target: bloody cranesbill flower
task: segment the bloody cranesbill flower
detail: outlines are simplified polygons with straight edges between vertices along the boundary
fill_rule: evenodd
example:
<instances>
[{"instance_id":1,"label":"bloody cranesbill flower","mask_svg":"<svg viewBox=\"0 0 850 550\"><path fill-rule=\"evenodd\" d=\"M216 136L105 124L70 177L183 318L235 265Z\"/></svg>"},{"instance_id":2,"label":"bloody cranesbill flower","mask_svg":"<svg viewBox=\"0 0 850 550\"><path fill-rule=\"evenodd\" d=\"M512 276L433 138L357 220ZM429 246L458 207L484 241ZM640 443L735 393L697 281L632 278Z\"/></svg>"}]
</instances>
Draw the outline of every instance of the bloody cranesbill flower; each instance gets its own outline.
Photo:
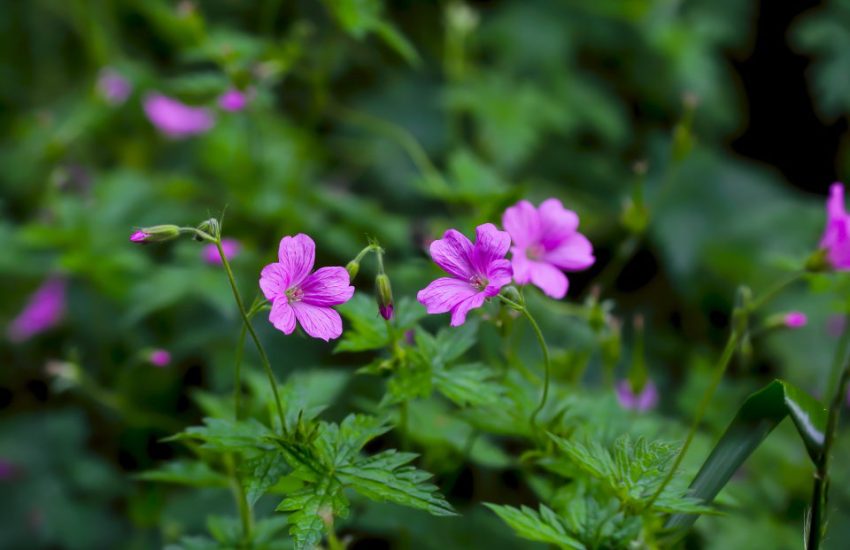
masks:
<instances>
[{"instance_id":1,"label":"bloody cranesbill flower","mask_svg":"<svg viewBox=\"0 0 850 550\"><path fill-rule=\"evenodd\" d=\"M618 402L624 409L642 412L652 409L657 405L659 397L657 389L654 383L650 380L647 381L641 391L635 392L629 380L624 379L619 381L616 386L616 394Z\"/></svg>"},{"instance_id":2,"label":"bloody cranesbill flower","mask_svg":"<svg viewBox=\"0 0 850 550\"><path fill-rule=\"evenodd\" d=\"M100 71L97 82L97 90L100 96L108 103L112 105L119 105L125 102L132 91L132 85L128 80L115 70L111 68L105 68Z\"/></svg>"},{"instance_id":3,"label":"bloody cranesbill flower","mask_svg":"<svg viewBox=\"0 0 850 550\"><path fill-rule=\"evenodd\" d=\"M843 183L833 183L830 189L830 194L826 204L827 212L827 223L820 244L820 248L825 250L827 259L832 268L838 270L850 270L850 217L845 208Z\"/></svg>"},{"instance_id":4,"label":"bloody cranesbill flower","mask_svg":"<svg viewBox=\"0 0 850 550\"><path fill-rule=\"evenodd\" d=\"M804 327L807 323L808 319L806 314L802 312L796 311L792 311L787 313L783 317L783 322L786 327L794 329Z\"/></svg>"},{"instance_id":5,"label":"bloody cranesbill flower","mask_svg":"<svg viewBox=\"0 0 850 550\"><path fill-rule=\"evenodd\" d=\"M503 216L503 225L513 241L512 253L513 279L519 284L531 283L538 287L548 296L558 299L565 297L568 287L568 281L562 270L573 271L585 269L595 262L592 245L586 237L578 232L579 218L575 212L565 209L560 201L553 198L545 201L537 208L524 199L506 210Z\"/></svg>"},{"instance_id":6,"label":"bloody cranesbill flower","mask_svg":"<svg viewBox=\"0 0 850 550\"><path fill-rule=\"evenodd\" d=\"M232 87L219 97L218 104L221 109L231 112L238 112L245 108L248 100L248 94Z\"/></svg>"},{"instance_id":7,"label":"bloody cranesbill flower","mask_svg":"<svg viewBox=\"0 0 850 550\"><path fill-rule=\"evenodd\" d=\"M434 281L418 293L417 298L426 308L430 314L451 312L451 326L458 326L463 324L469 311L482 305L485 299L497 295L502 287L510 283L512 274L510 262L504 258L510 246L510 237L506 232L498 230L493 224L488 223L476 227L476 241L474 246L467 237L453 229L446 231L442 238L431 242L430 249L432 259L451 277L443 277Z\"/></svg>"},{"instance_id":8,"label":"bloody cranesbill flower","mask_svg":"<svg viewBox=\"0 0 850 550\"><path fill-rule=\"evenodd\" d=\"M26 305L19 315L13 320L8 328L8 336L11 341L19 342L27 339L56 325L60 320L64 312L66 288L64 280L59 278L50 278L43 283L30 298Z\"/></svg>"},{"instance_id":9,"label":"bloody cranesbill flower","mask_svg":"<svg viewBox=\"0 0 850 550\"><path fill-rule=\"evenodd\" d=\"M204 246L202 253L203 260L207 263L213 265L219 265L222 263L220 254L215 244L210 243ZM240 243L235 239L225 238L221 240L221 246L225 256L228 261L232 260L238 253L241 247Z\"/></svg>"},{"instance_id":10,"label":"bloody cranesbill flower","mask_svg":"<svg viewBox=\"0 0 850 550\"><path fill-rule=\"evenodd\" d=\"M146 242L149 237L148 234L140 230L137 230L132 233L130 237L130 241L136 243L142 243Z\"/></svg>"},{"instance_id":11,"label":"bloody cranesbill flower","mask_svg":"<svg viewBox=\"0 0 850 550\"><path fill-rule=\"evenodd\" d=\"M151 351L148 358L152 365L160 368L168 366L171 362L171 353L164 349L158 348Z\"/></svg>"},{"instance_id":12,"label":"bloody cranesbill flower","mask_svg":"<svg viewBox=\"0 0 850 550\"><path fill-rule=\"evenodd\" d=\"M269 319L275 327L286 334L290 334L294 331L297 321L309 336L327 341L339 337L342 332L342 322L339 314L330 307L347 302L354 294L354 287L350 285L349 273L342 267L322 267L311 274L315 259L315 242L305 234L283 237L279 247L279 261L265 266L262 271L259 283L264 295L272 304Z\"/></svg>"},{"instance_id":13,"label":"bloody cranesbill flower","mask_svg":"<svg viewBox=\"0 0 850 550\"><path fill-rule=\"evenodd\" d=\"M158 93L148 94L144 101L144 110L151 123L167 136L174 138L183 138L203 133L211 129L215 121L213 115L206 108L192 107L174 99Z\"/></svg>"}]
</instances>

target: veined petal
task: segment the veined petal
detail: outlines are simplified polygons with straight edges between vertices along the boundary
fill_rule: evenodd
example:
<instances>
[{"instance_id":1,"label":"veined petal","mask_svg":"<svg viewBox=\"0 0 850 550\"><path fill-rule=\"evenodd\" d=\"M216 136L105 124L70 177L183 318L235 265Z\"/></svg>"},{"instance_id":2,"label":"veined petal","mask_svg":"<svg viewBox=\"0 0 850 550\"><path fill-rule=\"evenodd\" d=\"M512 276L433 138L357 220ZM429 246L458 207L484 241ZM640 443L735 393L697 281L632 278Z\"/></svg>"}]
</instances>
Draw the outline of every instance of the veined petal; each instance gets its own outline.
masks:
<instances>
[{"instance_id":1,"label":"veined petal","mask_svg":"<svg viewBox=\"0 0 850 550\"><path fill-rule=\"evenodd\" d=\"M482 306L487 296L486 296L484 292L479 292L465 299L452 308L450 326L460 326L465 322L467 313L471 310Z\"/></svg>"},{"instance_id":2,"label":"veined petal","mask_svg":"<svg viewBox=\"0 0 850 550\"><path fill-rule=\"evenodd\" d=\"M500 259L490 263L486 276L488 280L488 287L495 287L498 289L510 283L513 276L513 272L510 261L506 259Z\"/></svg>"},{"instance_id":3,"label":"veined petal","mask_svg":"<svg viewBox=\"0 0 850 550\"><path fill-rule=\"evenodd\" d=\"M269 319L275 328L283 332L288 335L294 331L296 324L296 318L292 306L284 299L274 300L269 316Z\"/></svg>"},{"instance_id":4,"label":"veined petal","mask_svg":"<svg viewBox=\"0 0 850 550\"><path fill-rule=\"evenodd\" d=\"M280 241L279 250L279 261L287 274L290 286L295 286L300 284L309 274L313 267L315 259L315 243L310 237L304 234L299 234L293 237L291 236L286 236Z\"/></svg>"},{"instance_id":5,"label":"veined petal","mask_svg":"<svg viewBox=\"0 0 850 550\"><path fill-rule=\"evenodd\" d=\"M462 301L472 296L478 292L471 284L454 278L444 277L435 280L424 289L420 290L417 295L417 300L425 306L428 313L433 314L444 313L449 311Z\"/></svg>"},{"instance_id":6,"label":"veined petal","mask_svg":"<svg viewBox=\"0 0 850 550\"><path fill-rule=\"evenodd\" d=\"M550 198L540 204L538 210L540 222L540 243L547 249L556 248L561 242L569 237L576 232L579 224L579 216L574 212L564 208L560 200L554 198Z\"/></svg>"},{"instance_id":7,"label":"veined petal","mask_svg":"<svg viewBox=\"0 0 850 550\"><path fill-rule=\"evenodd\" d=\"M455 277L466 280L471 279L474 274L471 259L473 245L465 235L453 229L449 229L444 234L443 238L433 241L430 246L430 252L433 260L446 272Z\"/></svg>"},{"instance_id":8,"label":"veined petal","mask_svg":"<svg viewBox=\"0 0 850 550\"><path fill-rule=\"evenodd\" d=\"M269 300L284 296L285 292L289 286L289 280L286 272L281 263L272 263L263 268L260 276L259 285L265 297Z\"/></svg>"},{"instance_id":9,"label":"veined petal","mask_svg":"<svg viewBox=\"0 0 850 550\"><path fill-rule=\"evenodd\" d=\"M581 270L590 267L595 261L592 245L588 239L580 233L574 233L561 242L558 247L545 253L543 260L565 270Z\"/></svg>"},{"instance_id":10,"label":"veined petal","mask_svg":"<svg viewBox=\"0 0 850 550\"><path fill-rule=\"evenodd\" d=\"M473 248L472 261L473 265L478 273L485 274L489 271L489 265L493 262L504 258L510 248L511 240L510 236L507 232L498 230L491 222L477 226L476 231L476 241Z\"/></svg>"},{"instance_id":11,"label":"veined petal","mask_svg":"<svg viewBox=\"0 0 850 550\"><path fill-rule=\"evenodd\" d=\"M349 274L344 267L323 267L311 274L301 283L300 287L303 292L302 302L323 307L338 305L347 302L353 295L355 289L350 284Z\"/></svg>"},{"instance_id":12,"label":"veined petal","mask_svg":"<svg viewBox=\"0 0 850 550\"><path fill-rule=\"evenodd\" d=\"M540 236L540 221L538 212L530 202L523 200L510 207L504 212L502 220L504 228L509 234L514 244L518 247L526 247L537 243Z\"/></svg>"},{"instance_id":13,"label":"veined petal","mask_svg":"<svg viewBox=\"0 0 850 550\"><path fill-rule=\"evenodd\" d=\"M542 290L546 295L559 300L565 296L568 288L568 281L566 276L559 269L548 263L530 261L530 268L531 282Z\"/></svg>"},{"instance_id":14,"label":"veined petal","mask_svg":"<svg viewBox=\"0 0 850 550\"><path fill-rule=\"evenodd\" d=\"M339 313L328 307L317 306L303 302L295 302L291 306L300 325L309 336L327 341L338 338L342 332L342 321Z\"/></svg>"},{"instance_id":15,"label":"veined petal","mask_svg":"<svg viewBox=\"0 0 850 550\"><path fill-rule=\"evenodd\" d=\"M531 282L531 273L532 263L527 257L525 248L513 247L511 262L513 274L513 278L518 284L523 285L527 284Z\"/></svg>"}]
</instances>

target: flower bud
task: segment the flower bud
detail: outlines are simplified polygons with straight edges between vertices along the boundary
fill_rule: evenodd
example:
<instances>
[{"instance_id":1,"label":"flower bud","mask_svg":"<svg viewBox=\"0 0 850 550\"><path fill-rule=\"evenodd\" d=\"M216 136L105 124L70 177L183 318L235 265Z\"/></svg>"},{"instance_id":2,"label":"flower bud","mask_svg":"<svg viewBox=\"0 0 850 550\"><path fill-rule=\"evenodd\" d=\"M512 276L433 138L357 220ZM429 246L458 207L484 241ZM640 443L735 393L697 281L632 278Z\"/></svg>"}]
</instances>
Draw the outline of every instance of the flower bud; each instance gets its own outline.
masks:
<instances>
[{"instance_id":1,"label":"flower bud","mask_svg":"<svg viewBox=\"0 0 850 550\"><path fill-rule=\"evenodd\" d=\"M148 357L149 362L154 366L162 368L168 366L171 362L171 353L164 349L158 348L151 351Z\"/></svg>"},{"instance_id":2,"label":"flower bud","mask_svg":"<svg viewBox=\"0 0 850 550\"><path fill-rule=\"evenodd\" d=\"M501 293L507 299L518 304L522 304L522 298L517 289L514 285L510 285L502 288Z\"/></svg>"},{"instance_id":3,"label":"flower bud","mask_svg":"<svg viewBox=\"0 0 850 550\"><path fill-rule=\"evenodd\" d=\"M177 238L180 234L180 229L177 225L165 224L141 228L140 230L136 230L130 237L130 242L140 243L163 242Z\"/></svg>"},{"instance_id":4,"label":"flower bud","mask_svg":"<svg viewBox=\"0 0 850 550\"><path fill-rule=\"evenodd\" d=\"M347 263L345 268L349 275L350 281L354 280L359 272L360 264L357 260L352 260Z\"/></svg>"},{"instance_id":5,"label":"flower bud","mask_svg":"<svg viewBox=\"0 0 850 550\"><path fill-rule=\"evenodd\" d=\"M394 307L391 286L389 278L386 274L380 273L375 279L376 284L377 300L381 316L386 320L391 320L393 316L393 311Z\"/></svg>"}]
</instances>

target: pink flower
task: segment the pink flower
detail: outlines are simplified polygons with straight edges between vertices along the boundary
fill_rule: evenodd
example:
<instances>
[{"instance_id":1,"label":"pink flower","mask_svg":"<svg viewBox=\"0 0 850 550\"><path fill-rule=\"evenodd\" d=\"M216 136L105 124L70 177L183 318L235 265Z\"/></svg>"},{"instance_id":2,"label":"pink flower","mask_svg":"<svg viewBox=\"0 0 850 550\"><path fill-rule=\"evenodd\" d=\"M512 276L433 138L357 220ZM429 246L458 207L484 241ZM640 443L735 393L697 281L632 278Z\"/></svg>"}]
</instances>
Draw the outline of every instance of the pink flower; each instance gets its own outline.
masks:
<instances>
[{"instance_id":1,"label":"pink flower","mask_svg":"<svg viewBox=\"0 0 850 550\"><path fill-rule=\"evenodd\" d=\"M308 235L299 234L293 237L287 235L281 240L279 248L279 262L267 265L262 270L259 283L264 295L272 304L269 320L279 330L289 335L294 331L297 321L308 335L328 341L339 337L342 332L342 323L340 315L330 307L347 302L353 296L354 287L350 285L349 273L342 267L322 267L311 274L315 259L315 243Z\"/></svg>"},{"instance_id":2,"label":"pink flower","mask_svg":"<svg viewBox=\"0 0 850 550\"><path fill-rule=\"evenodd\" d=\"M553 299L561 299L567 294L568 280L562 270L573 271L585 269L594 263L593 248L589 240L577 231L579 219L576 213L565 209L560 201L553 198L545 201L536 209L532 204L524 200L507 209L503 216L503 225L513 241L512 260L514 279L518 284L532 283Z\"/></svg>"},{"instance_id":3,"label":"pink flower","mask_svg":"<svg viewBox=\"0 0 850 550\"><path fill-rule=\"evenodd\" d=\"M219 97L218 104L221 109L231 112L238 112L246 107L248 100L248 94L232 87Z\"/></svg>"},{"instance_id":4,"label":"pink flower","mask_svg":"<svg viewBox=\"0 0 850 550\"><path fill-rule=\"evenodd\" d=\"M787 328L795 329L800 328L806 325L808 320L807 316L805 313L797 311L793 311L785 314L783 318L784 323Z\"/></svg>"},{"instance_id":5,"label":"pink flower","mask_svg":"<svg viewBox=\"0 0 850 550\"><path fill-rule=\"evenodd\" d=\"M230 261L237 255L241 247L240 243L235 239L226 238L221 241L222 249L227 260ZM202 251L203 260L207 263L213 265L220 265L222 262L217 247L211 243L205 246Z\"/></svg>"},{"instance_id":6,"label":"pink flower","mask_svg":"<svg viewBox=\"0 0 850 550\"><path fill-rule=\"evenodd\" d=\"M56 325L64 314L66 289L64 280L57 278L50 278L44 282L40 288L33 294L20 314L11 322L7 332L9 339L14 342L23 341Z\"/></svg>"},{"instance_id":7,"label":"pink flower","mask_svg":"<svg viewBox=\"0 0 850 550\"><path fill-rule=\"evenodd\" d=\"M149 355L148 359L152 365L160 368L168 366L171 362L172 357L169 351L159 348L153 350Z\"/></svg>"},{"instance_id":8,"label":"pink flower","mask_svg":"<svg viewBox=\"0 0 850 550\"><path fill-rule=\"evenodd\" d=\"M458 326L463 324L469 311L482 305L485 299L497 295L502 287L510 283L512 274L510 262L504 258L510 246L510 235L497 229L493 224L487 223L476 227L476 241L474 246L467 237L453 229L446 231L442 238L431 242L430 249L432 260L451 276L439 278L418 293L417 298L426 308L428 313L433 314L451 312L451 326Z\"/></svg>"},{"instance_id":9,"label":"pink flower","mask_svg":"<svg viewBox=\"0 0 850 550\"><path fill-rule=\"evenodd\" d=\"M132 85L128 80L115 70L111 68L105 68L100 71L97 82L97 90L101 97L108 103L112 105L119 105L124 103L132 91Z\"/></svg>"},{"instance_id":10,"label":"pink flower","mask_svg":"<svg viewBox=\"0 0 850 550\"><path fill-rule=\"evenodd\" d=\"M146 242L149 237L149 235L141 230L137 230L131 234L130 238L130 242L138 243L142 243Z\"/></svg>"},{"instance_id":11,"label":"pink flower","mask_svg":"<svg viewBox=\"0 0 850 550\"><path fill-rule=\"evenodd\" d=\"M158 93L148 94L144 101L144 110L151 123L167 136L178 139L204 133L213 127L215 121L213 116L207 109L188 106L181 102Z\"/></svg>"},{"instance_id":12,"label":"pink flower","mask_svg":"<svg viewBox=\"0 0 850 550\"><path fill-rule=\"evenodd\" d=\"M843 183L833 183L830 189L830 195L827 201L827 223L819 246L826 251L827 260L835 270L850 270L850 217L845 208Z\"/></svg>"},{"instance_id":13,"label":"pink flower","mask_svg":"<svg viewBox=\"0 0 850 550\"><path fill-rule=\"evenodd\" d=\"M659 397L657 389L655 385L651 380L647 381L640 393L635 394L630 382L627 380L620 380L616 386L616 394L618 402L624 409L644 412L656 407L658 403Z\"/></svg>"}]
</instances>

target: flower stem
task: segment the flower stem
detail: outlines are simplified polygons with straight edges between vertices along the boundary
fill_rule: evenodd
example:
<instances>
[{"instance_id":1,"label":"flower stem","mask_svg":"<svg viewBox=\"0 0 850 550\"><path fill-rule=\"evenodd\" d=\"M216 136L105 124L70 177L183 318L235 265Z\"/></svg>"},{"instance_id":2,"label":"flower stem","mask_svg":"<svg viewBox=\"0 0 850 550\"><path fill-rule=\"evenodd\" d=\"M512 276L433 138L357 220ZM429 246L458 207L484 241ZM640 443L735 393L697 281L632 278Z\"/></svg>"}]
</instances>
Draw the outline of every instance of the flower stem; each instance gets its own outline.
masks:
<instances>
[{"instance_id":1,"label":"flower stem","mask_svg":"<svg viewBox=\"0 0 850 550\"><path fill-rule=\"evenodd\" d=\"M850 380L850 362L845 362L829 409L823 449L819 457L814 478L806 550L818 550L823 534L823 516L828 499L830 455L831 450L837 431L840 415ZM845 327L845 333L850 332Z\"/></svg>"},{"instance_id":2,"label":"flower stem","mask_svg":"<svg viewBox=\"0 0 850 550\"><path fill-rule=\"evenodd\" d=\"M244 324L244 326L249 332L257 350L269 381L270 386L274 395L275 403L281 424L281 429L286 431L286 426L285 417L279 395L277 383L267 355L252 325L237 287L231 267L222 247L220 236L217 236L215 243L230 284L232 292Z\"/></svg>"},{"instance_id":3,"label":"flower stem","mask_svg":"<svg viewBox=\"0 0 850 550\"><path fill-rule=\"evenodd\" d=\"M231 479L231 486L238 508L243 534L243 543L246 548L250 546L252 526L253 522L251 507L248 503L245 489L236 471L233 455L227 454L224 459L227 469Z\"/></svg>"},{"instance_id":4,"label":"flower stem","mask_svg":"<svg viewBox=\"0 0 850 550\"><path fill-rule=\"evenodd\" d=\"M240 330L240 333L238 341L235 361L234 388L234 419L238 422L240 415L241 387L241 369L246 331L244 323Z\"/></svg>"}]
</instances>

